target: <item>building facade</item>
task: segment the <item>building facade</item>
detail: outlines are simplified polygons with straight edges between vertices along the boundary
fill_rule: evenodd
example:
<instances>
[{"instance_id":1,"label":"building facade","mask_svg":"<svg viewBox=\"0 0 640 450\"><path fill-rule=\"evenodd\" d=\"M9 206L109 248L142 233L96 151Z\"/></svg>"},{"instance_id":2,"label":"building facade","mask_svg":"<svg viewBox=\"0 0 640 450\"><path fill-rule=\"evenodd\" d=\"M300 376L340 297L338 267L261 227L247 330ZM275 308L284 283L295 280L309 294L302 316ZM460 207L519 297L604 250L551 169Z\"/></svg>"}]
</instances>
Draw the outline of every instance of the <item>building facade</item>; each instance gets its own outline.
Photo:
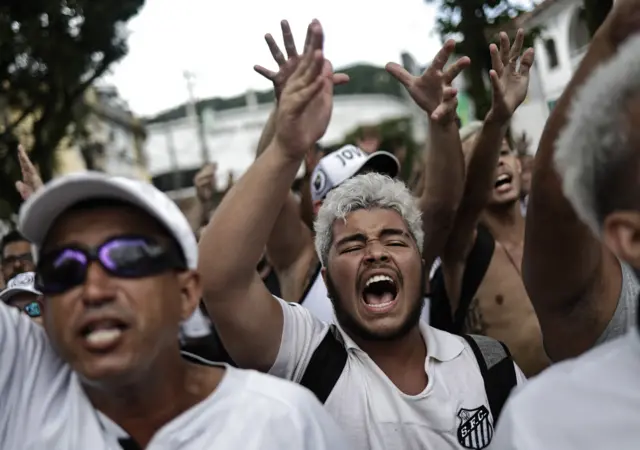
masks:
<instances>
[{"instance_id":1,"label":"building facade","mask_svg":"<svg viewBox=\"0 0 640 450\"><path fill-rule=\"evenodd\" d=\"M209 161L215 161L218 167L218 189L224 189L230 176L237 179L253 162L259 138L273 108L273 103L258 103L250 92L244 106L219 111L203 109L201 116L206 151ZM193 196L192 177L204 162L197 122L192 116L185 115L171 120L147 123L148 138L145 151L147 155L149 172L159 188L170 193L176 199ZM392 95L378 94L354 94L350 95L337 95L334 99L334 108L328 129L321 141L322 145L329 146L341 142L347 134L362 125L377 124L385 120L408 117L413 113L409 104L401 98Z\"/></svg>"},{"instance_id":2,"label":"building facade","mask_svg":"<svg viewBox=\"0 0 640 450\"><path fill-rule=\"evenodd\" d=\"M525 131L532 141L531 151L536 152L543 129L551 111L570 80L577 66L586 52L590 41L590 34L583 16L582 0L545 0L532 11L518 20L518 25L528 29L538 28L540 33L534 44L536 59L531 75L529 94L522 106L515 113L512 122L512 127L516 134Z\"/></svg>"}]
</instances>

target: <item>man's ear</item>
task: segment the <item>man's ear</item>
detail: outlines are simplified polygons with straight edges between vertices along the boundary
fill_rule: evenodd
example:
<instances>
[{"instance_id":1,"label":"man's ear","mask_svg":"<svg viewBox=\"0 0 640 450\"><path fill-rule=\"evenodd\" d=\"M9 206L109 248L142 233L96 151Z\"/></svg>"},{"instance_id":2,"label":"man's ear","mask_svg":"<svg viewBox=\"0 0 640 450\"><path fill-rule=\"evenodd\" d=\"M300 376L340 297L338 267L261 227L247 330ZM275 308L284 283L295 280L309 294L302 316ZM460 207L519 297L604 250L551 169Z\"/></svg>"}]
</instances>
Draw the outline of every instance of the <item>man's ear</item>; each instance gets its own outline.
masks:
<instances>
[{"instance_id":1,"label":"man's ear","mask_svg":"<svg viewBox=\"0 0 640 450\"><path fill-rule=\"evenodd\" d=\"M181 320L184 321L190 317L198 307L202 298L202 287L199 273L194 270L188 270L178 274L178 278L180 283L181 311Z\"/></svg>"},{"instance_id":2,"label":"man's ear","mask_svg":"<svg viewBox=\"0 0 640 450\"><path fill-rule=\"evenodd\" d=\"M612 250L617 257L637 268L640 268L640 212L632 211L617 211L608 215L605 220L603 226L603 240L608 247Z\"/></svg>"}]
</instances>

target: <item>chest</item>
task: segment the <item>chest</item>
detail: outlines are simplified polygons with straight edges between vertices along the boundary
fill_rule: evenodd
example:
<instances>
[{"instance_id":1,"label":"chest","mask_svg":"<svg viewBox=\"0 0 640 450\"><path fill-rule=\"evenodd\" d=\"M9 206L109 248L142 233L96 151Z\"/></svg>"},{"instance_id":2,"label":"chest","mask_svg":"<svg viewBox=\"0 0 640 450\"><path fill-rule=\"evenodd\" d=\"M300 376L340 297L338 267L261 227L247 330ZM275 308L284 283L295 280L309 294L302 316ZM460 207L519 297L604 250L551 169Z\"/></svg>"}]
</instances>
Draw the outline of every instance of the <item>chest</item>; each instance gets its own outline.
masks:
<instances>
[{"instance_id":1,"label":"chest","mask_svg":"<svg viewBox=\"0 0 640 450\"><path fill-rule=\"evenodd\" d=\"M406 395L400 392L386 376L373 368L365 361L350 357L343 373L326 402L326 407L343 427L355 449L387 450L392 449L442 449L487 448L493 435L493 420L490 414L483 382L478 370L471 365L474 361L465 361L464 357L445 363L434 361L428 369L429 382L425 390L417 395Z\"/></svg>"}]
</instances>

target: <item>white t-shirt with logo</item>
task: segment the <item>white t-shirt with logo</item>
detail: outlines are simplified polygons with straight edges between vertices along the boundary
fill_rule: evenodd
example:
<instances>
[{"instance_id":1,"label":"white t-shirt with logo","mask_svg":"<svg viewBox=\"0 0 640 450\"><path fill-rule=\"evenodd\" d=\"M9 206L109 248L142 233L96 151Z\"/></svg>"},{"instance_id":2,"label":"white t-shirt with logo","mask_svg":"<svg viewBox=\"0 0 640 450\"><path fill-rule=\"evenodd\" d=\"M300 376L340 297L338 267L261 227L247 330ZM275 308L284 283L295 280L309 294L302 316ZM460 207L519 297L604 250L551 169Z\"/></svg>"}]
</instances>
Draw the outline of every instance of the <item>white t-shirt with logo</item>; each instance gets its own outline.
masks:
<instances>
[{"instance_id":1,"label":"white t-shirt with logo","mask_svg":"<svg viewBox=\"0 0 640 450\"><path fill-rule=\"evenodd\" d=\"M54 352L43 329L16 309L0 304L0 449L31 450L55 449L68 450L121 450L115 425L95 410L84 393L77 376ZM227 366L225 375L217 389L208 397L161 428L146 448L148 450L214 449L233 450L274 450L278 449L347 450L342 432L316 399L310 392L294 384L252 371L239 370Z\"/></svg>"},{"instance_id":2,"label":"white t-shirt with logo","mask_svg":"<svg viewBox=\"0 0 640 450\"><path fill-rule=\"evenodd\" d=\"M624 336L596 347L578 358L557 364L536 377L527 385L513 393L502 412L495 441L498 449L521 450L582 450L586 449L603 450L636 450L640 448L640 336L635 326Z\"/></svg>"},{"instance_id":3,"label":"white t-shirt with logo","mask_svg":"<svg viewBox=\"0 0 640 450\"><path fill-rule=\"evenodd\" d=\"M457 432L471 420L475 420L474 427L478 431L477 442L465 444L479 445L478 448L490 448L493 431L493 422L482 376L475 356L462 338L433 328L421 321L420 329L427 345L425 368L428 378L427 388L419 395L406 395L397 388L371 359L338 327L348 355L344 370L324 405L346 432L353 450L415 450L430 449L445 450L466 448ZM297 304L290 304L278 299L283 309L284 317L282 343L276 360L269 374L300 382L315 350L329 331L329 324L314 317L309 311ZM525 382L525 377L516 366L518 383Z\"/></svg>"}]
</instances>

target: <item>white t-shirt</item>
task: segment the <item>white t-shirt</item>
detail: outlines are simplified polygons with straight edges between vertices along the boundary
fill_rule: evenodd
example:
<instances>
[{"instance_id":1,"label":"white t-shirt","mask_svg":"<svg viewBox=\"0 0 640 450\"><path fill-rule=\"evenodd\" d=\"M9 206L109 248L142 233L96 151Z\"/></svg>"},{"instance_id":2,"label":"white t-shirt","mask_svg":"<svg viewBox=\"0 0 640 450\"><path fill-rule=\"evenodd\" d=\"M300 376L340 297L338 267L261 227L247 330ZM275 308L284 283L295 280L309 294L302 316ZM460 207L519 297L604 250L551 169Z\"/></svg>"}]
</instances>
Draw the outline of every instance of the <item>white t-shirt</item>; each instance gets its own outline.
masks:
<instances>
[{"instance_id":1,"label":"white t-shirt","mask_svg":"<svg viewBox=\"0 0 640 450\"><path fill-rule=\"evenodd\" d=\"M429 380L426 390L415 396L403 394L370 358L338 327L348 355L344 370L326 401L325 406L341 425L347 434L353 449L373 450L464 449L458 438L459 428L479 411L477 428L484 443L490 443L493 432L493 423L481 373L475 356L462 338L433 328L421 321L420 328L427 345L425 368ZM314 351L330 329L328 324L319 320L303 307L280 300L284 316L282 341L277 358L269 373L300 382ZM518 384L526 379L516 366Z\"/></svg>"},{"instance_id":2,"label":"white t-shirt","mask_svg":"<svg viewBox=\"0 0 640 450\"><path fill-rule=\"evenodd\" d=\"M578 358L557 364L546 370L512 395L503 410L494 442L497 449L522 450L571 450L575 449L614 450L637 450L640 446L640 391L638 381L640 373L640 337L637 329L633 328L624 336L596 347Z\"/></svg>"},{"instance_id":3,"label":"white t-shirt","mask_svg":"<svg viewBox=\"0 0 640 450\"><path fill-rule=\"evenodd\" d=\"M84 393L77 377L52 349L43 329L17 310L0 303L0 449L40 450L47 449L80 450L121 450L114 424L95 410ZM210 396L161 428L146 448L150 450L209 449L247 450L306 449L320 450L331 449L348 449L343 436L334 421L310 392L294 384L252 371L239 370L227 366L225 374L219 386Z\"/></svg>"}]
</instances>

